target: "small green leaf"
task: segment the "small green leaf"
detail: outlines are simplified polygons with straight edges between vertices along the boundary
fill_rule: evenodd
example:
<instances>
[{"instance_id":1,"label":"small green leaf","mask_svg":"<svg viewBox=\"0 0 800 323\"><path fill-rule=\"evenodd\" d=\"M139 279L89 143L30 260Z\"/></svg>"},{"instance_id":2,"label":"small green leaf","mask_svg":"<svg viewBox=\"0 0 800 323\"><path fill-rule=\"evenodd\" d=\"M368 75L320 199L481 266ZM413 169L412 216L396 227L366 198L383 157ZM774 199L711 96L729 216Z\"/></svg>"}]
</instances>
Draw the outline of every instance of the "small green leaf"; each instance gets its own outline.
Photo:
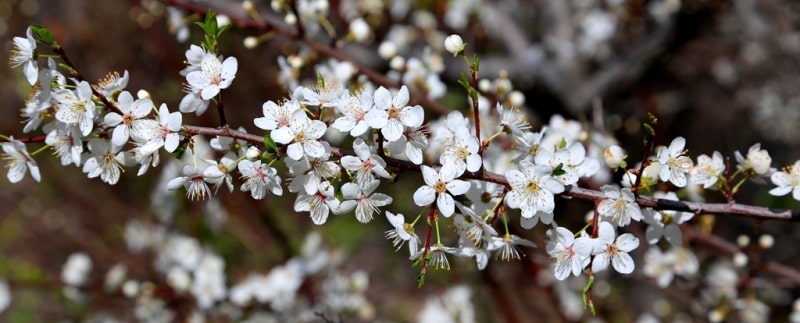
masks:
<instances>
[{"instance_id":1,"label":"small green leaf","mask_svg":"<svg viewBox=\"0 0 800 323\"><path fill-rule=\"evenodd\" d=\"M474 54L473 60L472 67L476 72L479 71L479 58L477 54L475 56Z\"/></svg>"},{"instance_id":2,"label":"small green leaf","mask_svg":"<svg viewBox=\"0 0 800 323\"><path fill-rule=\"evenodd\" d=\"M646 132L646 136L647 135L651 137L653 137L655 136L655 132L653 128L653 127L646 123L644 123L643 126Z\"/></svg>"},{"instance_id":3,"label":"small green leaf","mask_svg":"<svg viewBox=\"0 0 800 323\"><path fill-rule=\"evenodd\" d=\"M552 176L561 176L567 174L567 173L563 168L563 163L559 163L556 168L552 171Z\"/></svg>"},{"instance_id":4,"label":"small green leaf","mask_svg":"<svg viewBox=\"0 0 800 323\"><path fill-rule=\"evenodd\" d=\"M652 113L648 113L649 124L656 125L658 120Z\"/></svg>"},{"instance_id":5,"label":"small green leaf","mask_svg":"<svg viewBox=\"0 0 800 323\"><path fill-rule=\"evenodd\" d=\"M459 85L460 83L468 92L472 88L471 83L468 78L468 77L464 72L463 74L462 72L461 77L458 81Z\"/></svg>"},{"instance_id":6,"label":"small green leaf","mask_svg":"<svg viewBox=\"0 0 800 323\"><path fill-rule=\"evenodd\" d=\"M53 45L55 42L55 37L52 32L48 29L44 27L39 25L34 24L30 26L32 31L36 36L37 39L42 43L48 45Z\"/></svg>"}]
</instances>

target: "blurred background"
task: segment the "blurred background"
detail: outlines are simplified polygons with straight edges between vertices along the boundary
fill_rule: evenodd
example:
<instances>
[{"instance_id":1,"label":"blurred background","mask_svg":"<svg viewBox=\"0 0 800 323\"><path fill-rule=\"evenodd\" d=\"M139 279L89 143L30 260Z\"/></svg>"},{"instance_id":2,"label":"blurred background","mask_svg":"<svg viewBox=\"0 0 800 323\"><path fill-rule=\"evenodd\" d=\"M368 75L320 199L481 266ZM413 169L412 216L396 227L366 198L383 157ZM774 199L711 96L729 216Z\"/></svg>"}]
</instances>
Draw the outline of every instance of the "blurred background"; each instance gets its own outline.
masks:
<instances>
[{"instance_id":1,"label":"blurred background","mask_svg":"<svg viewBox=\"0 0 800 323\"><path fill-rule=\"evenodd\" d=\"M376 1L346 0L330 2L332 26L340 31L347 28L345 8L378 6L368 21L373 29L373 41L347 46L348 55L382 73L390 68L375 52L392 22L424 30L424 19L431 19L442 35L457 32L482 59L481 75L493 79L503 73L525 97L525 108L537 130L555 114L597 125L617 137L630 156L641 156L641 123L649 112L658 117L657 142L665 145L676 136L686 136L691 157L718 151L730 157L758 142L771 153L774 168L792 165L800 153L800 2L785 0L674 0L656 1L636 0L502 1L486 6L477 1L400 1L408 7ZM353 314L351 320L411 321L430 298L459 283L469 286L477 321L543 321L589 319L580 302L580 281L572 291L573 300L545 280L550 262L543 248L523 250L528 257L508 263L493 260L485 271L476 270L473 262L454 258L451 272L433 271L419 289L404 248L396 253L383 233L391 227L381 218L364 226L348 216L335 217L321 228L313 225L306 214L293 213L290 197L254 201L245 193L220 190L212 202L187 202L181 191L168 199L176 204L169 229L194 237L225 259L227 279L232 285L252 271L266 272L290 259L300 248L308 232L320 232L327 247L347 255L339 267L342 272L366 271L371 277L365 295L372 312ZM139 178L130 168L115 187L87 177L76 167L62 167L57 159L44 152L35 158L41 169L42 183L27 178L16 185L0 179L0 276L11 280L13 304L0 315L2 321L80 321L104 312L125 321L133 320L130 298L89 292L81 305L64 296L59 281L63 264L72 252L85 251L93 261L90 277L102 285L104 275L114 264L125 263L128 277L163 285L165 278L153 268L153 252L133 253L126 246L125 229L130 220L156 224L161 219L150 203L162 166ZM156 1L88 1L0 0L0 61L8 61L13 36L23 37L28 24L39 24L51 30L86 79L93 82L114 71L131 73L128 91L148 90L157 105L164 102L175 112L182 96L184 51L201 40L200 29L192 25L188 42L179 42L170 31L163 4ZM224 94L228 123L258 134L251 120L260 115L263 102L289 96L277 80L277 56L296 53L300 44L280 34L251 50L243 46L244 37L258 34L233 26L220 43L220 52L240 60L235 82ZM702 283L684 279L663 290L638 272L631 277L605 276L595 299L599 318L630 322L649 312L664 320L705 320L684 296L697 292ZM800 269L798 226L728 217L716 218L713 233L732 243L740 234L755 238L767 232L775 237L776 247L762 253L764 258ZM19 71L6 65L0 69L0 134L23 137L19 112L31 90ZM752 267L754 283L739 287L765 298L774 319L785 320L798 293L797 284L784 283ZM440 102L453 107L464 106L463 91L455 82L464 68L462 60L444 56L442 80L449 89ZM767 186L747 183L737 198L739 202L798 209L798 202L766 195ZM559 208L557 215L579 224L592 205L575 201ZM239 1L192 2L237 17L246 17ZM412 202L400 188L419 185L410 181L386 188L400 211ZM217 125L216 113L207 113L200 117L184 113L184 124ZM727 257L698 242L695 250L701 261ZM280 19L265 1L255 1L256 6L268 19ZM170 306L179 313L193 300L176 296ZM520 233L544 247L543 230ZM420 32L414 46L424 47L424 32ZM708 202L725 201L710 191ZM315 287L313 280L304 287L311 296Z\"/></svg>"}]
</instances>

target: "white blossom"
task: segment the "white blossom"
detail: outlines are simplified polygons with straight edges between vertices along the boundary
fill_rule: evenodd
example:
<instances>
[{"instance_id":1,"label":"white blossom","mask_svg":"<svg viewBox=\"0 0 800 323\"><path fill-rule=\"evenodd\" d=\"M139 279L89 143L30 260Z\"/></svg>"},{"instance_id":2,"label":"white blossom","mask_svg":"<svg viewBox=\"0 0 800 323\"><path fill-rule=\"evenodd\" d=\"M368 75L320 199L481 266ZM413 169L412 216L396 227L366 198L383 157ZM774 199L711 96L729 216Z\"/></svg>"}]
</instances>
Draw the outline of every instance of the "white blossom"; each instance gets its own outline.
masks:
<instances>
[{"instance_id":1,"label":"white blossom","mask_svg":"<svg viewBox=\"0 0 800 323\"><path fill-rule=\"evenodd\" d=\"M35 56L35 52L37 45L32 33L31 27L28 27L26 31L26 37L13 37L13 46L10 59L10 65L15 68L23 64L23 73L30 85L34 85L37 81L38 75L39 75L37 62Z\"/></svg>"},{"instance_id":2,"label":"white blossom","mask_svg":"<svg viewBox=\"0 0 800 323\"><path fill-rule=\"evenodd\" d=\"M409 93L407 87L403 86L394 96L385 88L382 86L375 91L374 100L374 108L367 113L366 118L368 125L375 129L380 129L385 139L391 142L399 139L403 134L404 127L420 127L424 119L424 112L421 106L406 106L409 100Z\"/></svg>"},{"instance_id":3,"label":"white blossom","mask_svg":"<svg viewBox=\"0 0 800 323\"><path fill-rule=\"evenodd\" d=\"M379 212L378 207L389 205L393 199L388 195L381 193L373 193L381 182L374 180L369 182L361 184L349 183L345 183L341 189L344 201L340 203L338 213L346 213L355 209L355 215L357 220L362 223L368 223L373 219L373 215Z\"/></svg>"},{"instance_id":4,"label":"white blossom","mask_svg":"<svg viewBox=\"0 0 800 323\"><path fill-rule=\"evenodd\" d=\"M756 143L749 148L746 158L742 156L740 152L736 150L735 155L738 164L738 168L743 171L751 171L758 175L765 175L771 170L771 162L772 160L769 154L766 150L762 149L760 143Z\"/></svg>"},{"instance_id":5,"label":"white blossom","mask_svg":"<svg viewBox=\"0 0 800 323\"><path fill-rule=\"evenodd\" d=\"M632 219L636 221L641 221L642 217L642 212L635 200L635 196L630 189L626 188L619 189L609 185L605 185L601 188L606 198L598 205L597 210L602 217L607 221L620 226L625 226L629 224Z\"/></svg>"},{"instance_id":6,"label":"white blossom","mask_svg":"<svg viewBox=\"0 0 800 323\"><path fill-rule=\"evenodd\" d=\"M717 184L725 169L725 163L723 157L719 152L715 151L711 157L704 154L697 157L697 164L691 170L690 174L692 183L703 185L703 188L710 188Z\"/></svg>"},{"instance_id":7,"label":"white blossom","mask_svg":"<svg viewBox=\"0 0 800 323\"><path fill-rule=\"evenodd\" d=\"M252 198L257 199L263 199L268 190L274 195L278 196L282 195L283 190L280 184L281 180L277 173L276 169L264 164L259 160L254 161L244 160L238 163L238 169L244 182L239 189L244 192L250 191Z\"/></svg>"},{"instance_id":8,"label":"white blossom","mask_svg":"<svg viewBox=\"0 0 800 323\"><path fill-rule=\"evenodd\" d=\"M592 265L592 271L599 272L605 270L611 264L616 271L623 274L629 274L633 272L635 265L633 259L628 253L639 246L639 240L630 233L621 234L615 241L616 232L613 226L607 222L601 222L598 229L598 237L594 246L593 255L595 255Z\"/></svg>"},{"instance_id":9,"label":"white blossom","mask_svg":"<svg viewBox=\"0 0 800 323\"><path fill-rule=\"evenodd\" d=\"M318 120L312 120L301 110L297 110L293 115L291 123L288 127L279 128L272 131L270 135L275 142L288 145L286 151L288 157L295 160L299 160L305 156L313 158L320 157L325 153L325 148L318 140L325 132L327 128L323 122Z\"/></svg>"},{"instance_id":10,"label":"white blossom","mask_svg":"<svg viewBox=\"0 0 800 323\"><path fill-rule=\"evenodd\" d=\"M574 234L564 227L558 227L547 231L548 241L546 247L547 252L554 262L554 271L556 279L563 280L571 275L579 276L584 268L590 264L590 256L593 250L593 244L589 238L583 236L575 239Z\"/></svg>"},{"instance_id":11,"label":"white blossom","mask_svg":"<svg viewBox=\"0 0 800 323\"><path fill-rule=\"evenodd\" d=\"M669 147L661 147L658 152L657 159L660 166L659 175L660 179L666 182L668 181L678 187L685 187L687 184L687 173L690 172L693 165L692 161L689 157L685 155L685 139L682 137L676 137L671 143Z\"/></svg>"},{"instance_id":12,"label":"white blossom","mask_svg":"<svg viewBox=\"0 0 800 323\"><path fill-rule=\"evenodd\" d=\"M88 82L82 81L77 84L75 91L62 89L55 92L54 98L58 104L55 116L57 120L79 128L83 136L87 136L92 130L94 125L93 121L95 113L95 105L92 99L93 96L91 88Z\"/></svg>"},{"instance_id":13,"label":"white blossom","mask_svg":"<svg viewBox=\"0 0 800 323\"><path fill-rule=\"evenodd\" d=\"M769 191L769 194L776 196L782 196L791 192L794 199L796 200L800 200L800 161L796 161L793 165L786 167L784 170L775 172L771 176L771 180L773 184L777 186Z\"/></svg>"},{"instance_id":14,"label":"white blossom","mask_svg":"<svg viewBox=\"0 0 800 323\"><path fill-rule=\"evenodd\" d=\"M2 143L2 148L4 152L3 158L6 162L6 166L8 169L7 178L12 183L16 183L22 180L22 179L29 168L33 179L38 182L41 180L40 174L38 166L27 151L26 145L20 141L14 140L12 136L8 142Z\"/></svg>"},{"instance_id":15,"label":"white blossom","mask_svg":"<svg viewBox=\"0 0 800 323\"><path fill-rule=\"evenodd\" d=\"M540 165L535 165L526 160L520 161L520 170L508 170L505 175L511 188L505 199L506 203L509 207L522 210L522 216L529 218L540 211L547 213L552 213L554 206L554 195L564 191L564 186L550 175L551 170L548 166Z\"/></svg>"},{"instance_id":16,"label":"white blossom","mask_svg":"<svg viewBox=\"0 0 800 323\"><path fill-rule=\"evenodd\" d=\"M431 205L435 200L438 211L446 217L451 216L455 210L454 196L462 195L466 193L470 187L470 183L466 181L455 179L458 175L455 167L448 165L442 166L438 172L434 169L425 165L421 165L421 171L426 185L419 187L412 196L416 205L421 206Z\"/></svg>"}]
</instances>

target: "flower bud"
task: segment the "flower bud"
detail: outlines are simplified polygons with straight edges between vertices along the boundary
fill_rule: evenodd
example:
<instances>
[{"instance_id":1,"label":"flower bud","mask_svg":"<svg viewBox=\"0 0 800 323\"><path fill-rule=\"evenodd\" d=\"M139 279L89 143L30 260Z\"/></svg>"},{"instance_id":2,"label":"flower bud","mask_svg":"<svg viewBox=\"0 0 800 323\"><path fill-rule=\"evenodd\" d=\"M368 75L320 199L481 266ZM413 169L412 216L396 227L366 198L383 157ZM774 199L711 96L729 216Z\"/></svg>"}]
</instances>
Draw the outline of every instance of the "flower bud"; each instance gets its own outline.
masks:
<instances>
[{"instance_id":1,"label":"flower bud","mask_svg":"<svg viewBox=\"0 0 800 323\"><path fill-rule=\"evenodd\" d=\"M250 146L246 151L246 153L245 155L248 160L254 160L260 156L261 152L258 148L254 146Z\"/></svg>"},{"instance_id":2,"label":"flower bud","mask_svg":"<svg viewBox=\"0 0 800 323\"><path fill-rule=\"evenodd\" d=\"M390 59L395 56L397 55L397 48L395 44L393 42L389 41L385 41L380 44L378 48L378 52L379 56L385 59Z\"/></svg>"},{"instance_id":3,"label":"flower bud","mask_svg":"<svg viewBox=\"0 0 800 323\"><path fill-rule=\"evenodd\" d=\"M395 57L391 59L389 64L392 69L394 70L401 71L405 66L405 60L403 57L399 56L395 56Z\"/></svg>"},{"instance_id":4,"label":"flower bud","mask_svg":"<svg viewBox=\"0 0 800 323\"><path fill-rule=\"evenodd\" d=\"M141 89L138 91L137 92L137 97L138 99L142 99L151 98L151 97L150 93L147 90Z\"/></svg>"},{"instance_id":5,"label":"flower bud","mask_svg":"<svg viewBox=\"0 0 800 323\"><path fill-rule=\"evenodd\" d=\"M245 48L250 49L256 48L259 43L259 41L257 37L252 36L248 36L243 40L243 44Z\"/></svg>"},{"instance_id":6,"label":"flower bud","mask_svg":"<svg viewBox=\"0 0 800 323\"><path fill-rule=\"evenodd\" d=\"M773 236L769 234L765 234L760 236L758 242L760 247L764 249L768 249L772 247L773 246L775 241Z\"/></svg>"},{"instance_id":7,"label":"flower bud","mask_svg":"<svg viewBox=\"0 0 800 323\"><path fill-rule=\"evenodd\" d=\"M767 151L762 149L751 149L748 153L747 158L756 174L761 175L766 174L770 169L772 159Z\"/></svg>"},{"instance_id":8,"label":"flower bud","mask_svg":"<svg viewBox=\"0 0 800 323\"><path fill-rule=\"evenodd\" d=\"M513 90L515 91L510 92L508 96L509 103L513 106L519 106L525 103L525 98L524 94L519 91Z\"/></svg>"},{"instance_id":9,"label":"flower bud","mask_svg":"<svg viewBox=\"0 0 800 323\"><path fill-rule=\"evenodd\" d=\"M456 34L452 34L447 37L444 41L444 46L447 51L453 54L454 57L464 50L465 46L461 37Z\"/></svg>"},{"instance_id":10,"label":"flower bud","mask_svg":"<svg viewBox=\"0 0 800 323\"><path fill-rule=\"evenodd\" d=\"M231 22L229 17L224 15L218 15L216 16L217 24L220 27L222 27L230 24Z\"/></svg>"},{"instance_id":11,"label":"flower bud","mask_svg":"<svg viewBox=\"0 0 800 323\"><path fill-rule=\"evenodd\" d=\"M359 18L352 21L349 26L349 32L357 42L362 42L369 38L371 32L369 26L363 18Z\"/></svg>"},{"instance_id":12,"label":"flower bud","mask_svg":"<svg viewBox=\"0 0 800 323\"><path fill-rule=\"evenodd\" d=\"M622 148L616 145L612 145L605 150L604 154L605 162L610 168L615 169L619 167L624 160L626 156Z\"/></svg>"}]
</instances>

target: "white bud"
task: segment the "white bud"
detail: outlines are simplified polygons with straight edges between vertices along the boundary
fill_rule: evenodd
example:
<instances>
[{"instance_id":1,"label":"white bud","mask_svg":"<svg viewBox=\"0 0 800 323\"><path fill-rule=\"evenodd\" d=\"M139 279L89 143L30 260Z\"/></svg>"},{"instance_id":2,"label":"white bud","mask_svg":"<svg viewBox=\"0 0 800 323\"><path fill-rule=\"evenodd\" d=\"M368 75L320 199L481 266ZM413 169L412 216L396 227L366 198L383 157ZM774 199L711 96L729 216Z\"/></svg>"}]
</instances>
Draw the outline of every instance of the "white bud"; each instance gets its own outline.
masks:
<instances>
[{"instance_id":1,"label":"white bud","mask_svg":"<svg viewBox=\"0 0 800 323\"><path fill-rule=\"evenodd\" d=\"M723 311L719 309L712 309L708 314L708 321L713 322L721 322L725 319L725 315Z\"/></svg>"},{"instance_id":2,"label":"white bud","mask_svg":"<svg viewBox=\"0 0 800 323\"><path fill-rule=\"evenodd\" d=\"M405 60L403 57L399 56L394 56L396 57L392 58L389 64L392 69L394 70L401 71L405 66Z\"/></svg>"},{"instance_id":3,"label":"white bud","mask_svg":"<svg viewBox=\"0 0 800 323\"><path fill-rule=\"evenodd\" d=\"M751 149L748 153L747 158L756 174L762 175L767 173L770 169L772 159L767 151L762 149Z\"/></svg>"},{"instance_id":4,"label":"white bud","mask_svg":"<svg viewBox=\"0 0 800 323\"><path fill-rule=\"evenodd\" d=\"M380 44L378 48L378 55L384 59L390 59L395 56L397 55L397 48L395 44L393 42L389 41L385 41Z\"/></svg>"},{"instance_id":5,"label":"white bud","mask_svg":"<svg viewBox=\"0 0 800 323\"><path fill-rule=\"evenodd\" d=\"M250 0L244 0L242 3L242 7L245 11L250 12L254 11L255 9L253 2Z\"/></svg>"},{"instance_id":6,"label":"white bud","mask_svg":"<svg viewBox=\"0 0 800 323\"><path fill-rule=\"evenodd\" d=\"M760 247L764 249L768 249L774 246L775 240L773 236L769 234L765 234L761 236L760 235L758 242Z\"/></svg>"},{"instance_id":7,"label":"white bud","mask_svg":"<svg viewBox=\"0 0 800 323\"><path fill-rule=\"evenodd\" d=\"M281 12L282 11L282 7L283 1L281 0L272 0L270 3L271 9L277 12Z\"/></svg>"},{"instance_id":8,"label":"white bud","mask_svg":"<svg viewBox=\"0 0 800 323\"><path fill-rule=\"evenodd\" d=\"M292 55L288 57L287 58L287 62L292 68L296 69L300 69L303 65L303 61L301 57L296 55Z\"/></svg>"},{"instance_id":9,"label":"white bud","mask_svg":"<svg viewBox=\"0 0 800 323\"><path fill-rule=\"evenodd\" d=\"M623 149L616 145L611 145L605 150L604 155L605 161L608 166L613 169L618 168L625 158L625 154Z\"/></svg>"},{"instance_id":10,"label":"white bud","mask_svg":"<svg viewBox=\"0 0 800 323\"><path fill-rule=\"evenodd\" d=\"M525 96L519 91L516 91L516 90L509 93L508 98L509 101L512 106L521 106L525 101Z\"/></svg>"},{"instance_id":11,"label":"white bud","mask_svg":"<svg viewBox=\"0 0 800 323\"><path fill-rule=\"evenodd\" d=\"M491 81L490 81L487 79L480 79L478 83L478 89L483 92L490 92L491 90Z\"/></svg>"},{"instance_id":12,"label":"white bud","mask_svg":"<svg viewBox=\"0 0 800 323\"><path fill-rule=\"evenodd\" d=\"M453 54L454 57L463 51L465 47L465 45L462 39L458 34L452 34L445 38L444 42L444 46L447 51Z\"/></svg>"},{"instance_id":13,"label":"white bud","mask_svg":"<svg viewBox=\"0 0 800 323\"><path fill-rule=\"evenodd\" d=\"M229 23L231 22L229 17L225 15L218 15L217 17L216 15L217 24L220 28L221 27L231 24Z\"/></svg>"},{"instance_id":14,"label":"white bud","mask_svg":"<svg viewBox=\"0 0 800 323\"><path fill-rule=\"evenodd\" d=\"M744 235L739 235L737 238L737 245L742 248L747 246L750 244L750 240L749 236L742 234Z\"/></svg>"},{"instance_id":15,"label":"white bud","mask_svg":"<svg viewBox=\"0 0 800 323\"><path fill-rule=\"evenodd\" d=\"M135 281L131 280L127 280L122 286L122 294L129 298L133 298L138 295L139 291L139 283Z\"/></svg>"},{"instance_id":16,"label":"white bud","mask_svg":"<svg viewBox=\"0 0 800 323\"><path fill-rule=\"evenodd\" d=\"M141 89L137 91L137 98L140 99L147 99L151 98L151 97L150 93L147 90Z\"/></svg>"},{"instance_id":17,"label":"white bud","mask_svg":"<svg viewBox=\"0 0 800 323\"><path fill-rule=\"evenodd\" d=\"M362 42L369 38L371 34L370 26L366 22L363 18L357 18L350 23L349 29L350 33L354 38L358 42Z\"/></svg>"},{"instance_id":18,"label":"white bud","mask_svg":"<svg viewBox=\"0 0 800 323\"><path fill-rule=\"evenodd\" d=\"M110 292L116 289L123 281L125 277L127 272L126 268L123 264L119 263L115 265L106 273L104 287L107 292Z\"/></svg>"},{"instance_id":19,"label":"white bud","mask_svg":"<svg viewBox=\"0 0 800 323\"><path fill-rule=\"evenodd\" d=\"M284 18L285 23L289 24L290 25L296 25L297 21L297 17L292 13L287 13L285 17Z\"/></svg>"},{"instance_id":20,"label":"white bud","mask_svg":"<svg viewBox=\"0 0 800 323\"><path fill-rule=\"evenodd\" d=\"M173 267L169 272L167 276L167 282L171 287L180 292L186 291L190 287L192 280L187 271L182 269L178 267Z\"/></svg>"},{"instance_id":21,"label":"white bud","mask_svg":"<svg viewBox=\"0 0 800 323\"><path fill-rule=\"evenodd\" d=\"M741 252L737 252L733 257L733 263L735 267L739 267L740 268L746 266L748 262L748 256Z\"/></svg>"},{"instance_id":22,"label":"white bud","mask_svg":"<svg viewBox=\"0 0 800 323\"><path fill-rule=\"evenodd\" d=\"M626 172L623 176L623 178L621 182L622 186L626 188L632 188L635 184L638 176L632 173L636 171L632 169Z\"/></svg>"},{"instance_id":23,"label":"white bud","mask_svg":"<svg viewBox=\"0 0 800 323\"><path fill-rule=\"evenodd\" d=\"M246 154L245 155L248 160L254 160L260 156L261 152L256 146L251 146L246 150Z\"/></svg>"},{"instance_id":24,"label":"white bud","mask_svg":"<svg viewBox=\"0 0 800 323\"><path fill-rule=\"evenodd\" d=\"M258 46L259 42L258 38L253 36L248 36L243 40L243 44L245 48L250 49L252 49Z\"/></svg>"}]
</instances>

